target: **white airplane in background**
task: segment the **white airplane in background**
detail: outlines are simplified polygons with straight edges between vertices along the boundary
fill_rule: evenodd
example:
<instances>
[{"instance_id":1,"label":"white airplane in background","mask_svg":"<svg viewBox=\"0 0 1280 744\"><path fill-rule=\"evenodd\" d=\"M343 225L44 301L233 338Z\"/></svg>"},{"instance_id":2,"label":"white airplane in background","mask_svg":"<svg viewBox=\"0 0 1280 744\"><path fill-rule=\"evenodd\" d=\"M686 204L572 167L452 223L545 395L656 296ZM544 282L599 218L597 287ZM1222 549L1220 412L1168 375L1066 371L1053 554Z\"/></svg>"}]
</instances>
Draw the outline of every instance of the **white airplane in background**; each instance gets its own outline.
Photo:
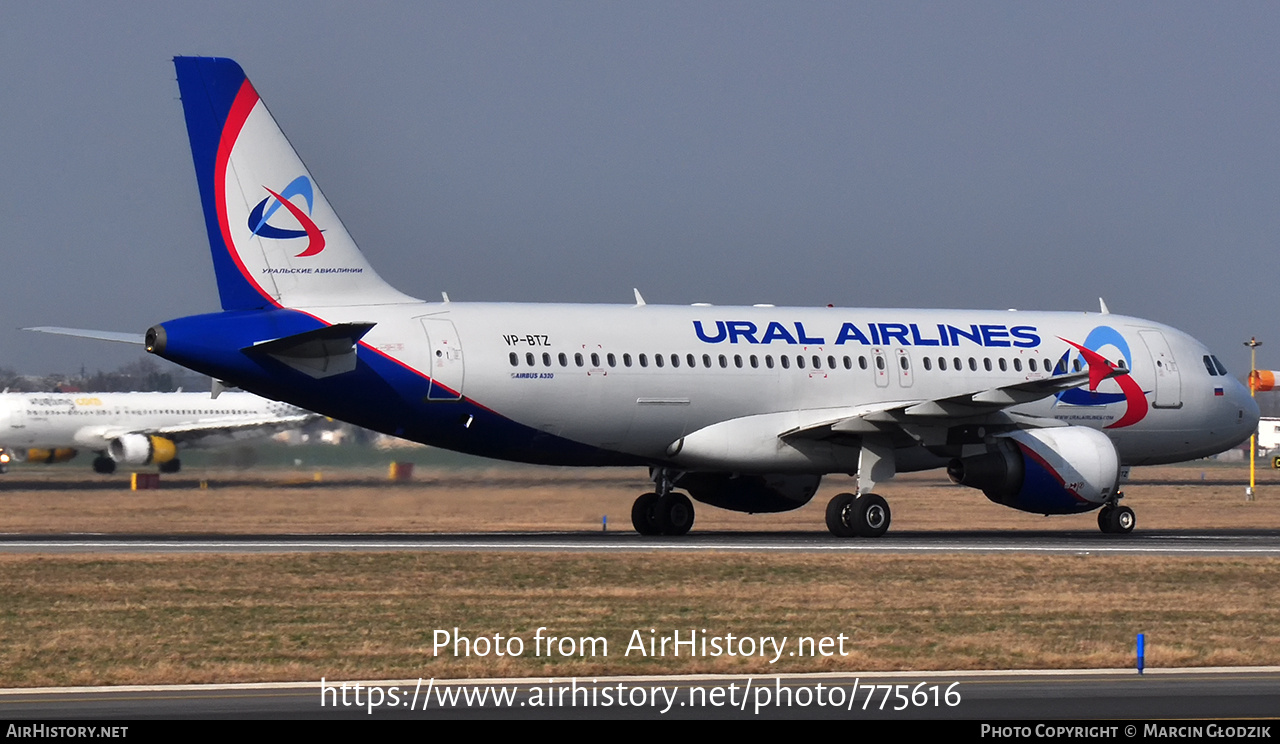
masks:
<instances>
[{"instance_id":1,"label":"white airplane in background","mask_svg":"<svg viewBox=\"0 0 1280 744\"><path fill-rule=\"evenodd\" d=\"M72 459L80 448L98 453L92 464L97 473L112 474L118 465L157 465L160 471L170 473L179 471L178 446L208 446L271 433L303 424L317 416L285 403L267 400L249 393L224 393L213 399L208 393L154 392L112 393L7 393L0 394L0 472L4 472L12 460L35 462L63 462Z\"/></svg>"},{"instance_id":2,"label":"white airplane in background","mask_svg":"<svg viewBox=\"0 0 1280 744\"><path fill-rule=\"evenodd\" d=\"M899 309L674 306L628 305L430 303L407 296L382 281L362 255L238 65L229 59L178 57L175 63L223 311L167 321L146 331L148 351L233 385L369 428L424 443L495 458L560 465L648 467L656 488L633 502L632 523L641 534L684 534L694 521L693 500L743 512L777 512L805 505L828 473L855 475L856 493L839 493L826 507L827 528L838 536L881 536L890 525L890 507L873 489L896 473L944 467L955 482L982 490L994 502L1035 513L1066 514L1097 510L1103 532L1131 532L1135 513L1119 503L1122 466L1173 462L1211 455L1237 444L1254 430L1260 413L1246 390L1202 344L1184 333L1153 321L1104 313Z\"/></svg>"}]
</instances>

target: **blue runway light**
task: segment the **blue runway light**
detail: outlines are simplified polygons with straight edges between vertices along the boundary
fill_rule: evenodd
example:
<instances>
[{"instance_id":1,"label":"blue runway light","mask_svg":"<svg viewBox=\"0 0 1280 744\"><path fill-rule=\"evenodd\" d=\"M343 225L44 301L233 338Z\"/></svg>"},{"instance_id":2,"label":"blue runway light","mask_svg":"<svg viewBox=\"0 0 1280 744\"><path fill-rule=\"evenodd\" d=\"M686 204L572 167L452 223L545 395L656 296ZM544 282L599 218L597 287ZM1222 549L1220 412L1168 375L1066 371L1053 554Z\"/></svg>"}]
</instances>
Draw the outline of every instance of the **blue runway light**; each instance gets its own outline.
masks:
<instances>
[{"instance_id":1,"label":"blue runway light","mask_svg":"<svg viewBox=\"0 0 1280 744\"><path fill-rule=\"evenodd\" d=\"M1137 670L1140 675L1143 673L1145 660L1144 661L1145 651L1145 634L1139 633L1137 636Z\"/></svg>"}]
</instances>

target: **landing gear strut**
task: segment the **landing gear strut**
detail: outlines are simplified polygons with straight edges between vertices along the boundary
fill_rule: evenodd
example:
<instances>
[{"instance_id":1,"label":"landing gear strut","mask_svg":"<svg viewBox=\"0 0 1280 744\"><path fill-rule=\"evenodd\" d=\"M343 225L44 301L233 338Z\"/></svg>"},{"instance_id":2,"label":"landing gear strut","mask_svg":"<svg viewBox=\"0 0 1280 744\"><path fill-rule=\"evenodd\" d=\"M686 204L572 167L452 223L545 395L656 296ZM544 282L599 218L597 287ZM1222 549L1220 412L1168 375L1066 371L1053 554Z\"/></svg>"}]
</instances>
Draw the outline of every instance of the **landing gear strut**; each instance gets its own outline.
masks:
<instances>
[{"instance_id":1,"label":"landing gear strut","mask_svg":"<svg viewBox=\"0 0 1280 744\"><path fill-rule=\"evenodd\" d=\"M631 515L633 526L639 534L647 536L665 535L676 536L687 534L693 525L695 513L693 505L687 496L672 490L672 479L664 467L654 470L654 479L658 490L654 493L643 494L634 502Z\"/></svg>"},{"instance_id":2,"label":"landing gear strut","mask_svg":"<svg viewBox=\"0 0 1280 744\"><path fill-rule=\"evenodd\" d=\"M1099 511L1097 519L1100 530L1104 533L1111 534L1127 534L1132 532L1136 524L1136 518L1133 510L1128 507L1108 504Z\"/></svg>"},{"instance_id":3,"label":"landing gear strut","mask_svg":"<svg viewBox=\"0 0 1280 744\"><path fill-rule=\"evenodd\" d=\"M829 531L837 537L880 537L888 530L891 519L890 509L885 499L875 493L868 493L856 498L852 493L841 493L832 498L826 510L826 521Z\"/></svg>"}]
</instances>

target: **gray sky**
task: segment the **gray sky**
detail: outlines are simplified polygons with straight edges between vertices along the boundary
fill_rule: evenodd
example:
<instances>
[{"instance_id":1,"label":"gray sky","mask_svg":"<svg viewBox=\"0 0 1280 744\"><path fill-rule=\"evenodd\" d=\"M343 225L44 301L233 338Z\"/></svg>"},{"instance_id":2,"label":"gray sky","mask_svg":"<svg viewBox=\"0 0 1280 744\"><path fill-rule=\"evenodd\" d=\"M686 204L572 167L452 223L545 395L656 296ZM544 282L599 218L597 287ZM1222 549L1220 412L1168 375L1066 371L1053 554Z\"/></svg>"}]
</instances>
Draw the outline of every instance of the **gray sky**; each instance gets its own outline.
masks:
<instances>
[{"instance_id":1,"label":"gray sky","mask_svg":"<svg viewBox=\"0 0 1280 744\"><path fill-rule=\"evenodd\" d=\"M454 300L630 302L633 285L651 302L1096 310L1100 294L1114 311L1170 323L1206 341L1236 373L1248 368L1247 337L1263 339L1259 366L1280 366L1280 334L1273 331L1280 201L1280 3L540 2L282 3L220 2L3 3L0 15L0 364L25 373L111 368L138 357L129 347L17 332L19 326L49 324L141 332L155 322L219 308L171 59L176 53L231 56L240 62L375 268L401 290L429 299L446 289Z\"/></svg>"}]
</instances>

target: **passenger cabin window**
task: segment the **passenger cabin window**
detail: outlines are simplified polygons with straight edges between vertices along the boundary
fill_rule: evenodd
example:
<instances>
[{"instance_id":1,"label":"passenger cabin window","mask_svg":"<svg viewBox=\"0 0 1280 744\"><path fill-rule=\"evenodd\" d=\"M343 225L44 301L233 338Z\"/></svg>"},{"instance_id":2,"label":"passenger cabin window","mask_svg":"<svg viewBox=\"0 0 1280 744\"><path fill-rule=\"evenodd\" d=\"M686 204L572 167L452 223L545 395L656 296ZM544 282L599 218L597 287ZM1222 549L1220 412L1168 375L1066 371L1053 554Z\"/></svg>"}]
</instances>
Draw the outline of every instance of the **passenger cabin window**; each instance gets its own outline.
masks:
<instances>
[{"instance_id":1,"label":"passenger cabin window","mask_svg":"<svg viewBox=\"0 0 1280 744\"><path fill-rule=\"evenodd\" d=\"M779 359L781 365L783 369L789 369L790 365L790 358L785 355L781 355Z\"/></svg>"},{"instance_id":2,"label":"passenger cabin window","mask_svg":"<svg viewBox=\"0 0 1280 744\"><path fill-rule=\"evenodd\" d=\"M638 355L638 361L639 365L643 368L647 368L648 364L646 354L642 353Z\"/></svg>"},{"instance_id":3,"label":"passenger cabin window","mask_svg":"<svg viewBox=\"0 0 1280 744\"><path fill-rule=\"evenodd\" d=\"M1015 358L1013 361L1014 370L1019 372L1022 371L1022 364L1021 359Z\"/></svg>"},{"instance_id":4,"label":"passenger cabin window","mask_svg":"<svg viewBox=\"0 0 1280 744\"><path fill-rule=\"evenodd\" d=\"M1005 358L998 358L998 365L1001 372L1007 371L1007 362Z\"/></svg>"},{"instance_id":5,"label":"passenger cabin window","mask_svg":"<svg viewBox=\"0 0 1280 744\"><path fill-rule=\"evenodd\" d=\"M968 360L968 366L971 371L977 371L977 363L975 357L970 357Z\"/></svg>"},{"instance_id":6,"label":"passenger cabin window","mask_svg":"<svg viewBox=\"0 0 1280 744\"><path fill-rule=\"evenodd\" d=\"M947 371L947 360L943 357L938 357L938 367L940 371Z\"/></svg>"},{"instance_id":7,"label":"passenger cabin window","mask_svg":"<svg viewBox=\"0 0 1280 744\"><path fill-rule=\"evenodd\" d=\"M518 366L518 356L516 352L512 352L509 354L509 358L511 366ZM1207 356L1206 359L1207 362Z\"/></svg>"},{"instance_id":8,"label":"passenger cabin window","mask_svg":"<svg viewBox=\"0 0 1280 744\"><path fill-rule=\"evenodd\" d=\"M926 371L930 371L932 368L931 358L927 357L923 357L923 366Z\"/></svg>"},{"instance_id":9,"label":"passenger cabin window","mask_svg":"<svg viewBox=\"0 0 1280 744\"><path fill-rule=\"evenodd\" d=\"M1030 371L1033 372L1037 371L1037 362L1035 358L1028 359L1028 366Z\"/></svg>"},{"instance_id":10,"label":"passenger cabin window","mask_svg":"<svg viewBox=\"0 0 1280 744\"><path fill-rule=\"evenodd\" d=\"M750 366L754 369L759 367L758 361L758 357L754 354L749 357Z\"/></svg>"},{"instance_id":11,"label":"passenger cabin window","mask_svg":"<svg viewBox=\"0 0 1280 744\"><path fill-rule=\"evenodd\" d=\"M545 352L542 355L542 360L545 367L549 367L552 366L552 362L551 355Z\"/></svg>"},{"instance_id":12,"label":"passenger cabin window","mask_svg":"<svg viewBox=\"0 0 1280 744\"><path fill-rule=\"evenodd\" d=\"M866 357L860 355L859 360L859 367L864 370L868 369L868 365Z\"/></svg>"},{"instance_id":13,"label":"passenger cabin window","mask_svg":"<svg viewBox=\"0 0 1280 744\"><path fill-rule=\"evenodd\" d=\"M567 367L568 365L567 357L565 353L562 352L558 354L558 360L561 367Z\"/></svg>"},{"instance_id":14,"label":"passenger cabin window","mask_svg":"<svg viewBox=\"0 0 1280 744\"><path fill-rule=\"evenodd\" d=\"M526 359L527 365L531 367L535 365L535 358L533 352L526 352Z\"/></svg>"},{"instance_id":15,"label":"passenger cabin window","mask_svg":"<svg viewBox=\"0 0 1280 744\"><path fill-rule=\"evenodd\" d=\"M600 359L598 353L592 353L590 356L592 367L596 368L600 367Z\"/></svg>"},{"instance_id":16,"label":"passenger cabin window","mask_svg":"<svg viewBox=\"0 0 1280 744\"><path fill-rule=\"evenodd\" d=\"M584 356L580 353L575 353L574 359L576 366L580 367L584 367Z\"/></svg>"}]
</instances>

